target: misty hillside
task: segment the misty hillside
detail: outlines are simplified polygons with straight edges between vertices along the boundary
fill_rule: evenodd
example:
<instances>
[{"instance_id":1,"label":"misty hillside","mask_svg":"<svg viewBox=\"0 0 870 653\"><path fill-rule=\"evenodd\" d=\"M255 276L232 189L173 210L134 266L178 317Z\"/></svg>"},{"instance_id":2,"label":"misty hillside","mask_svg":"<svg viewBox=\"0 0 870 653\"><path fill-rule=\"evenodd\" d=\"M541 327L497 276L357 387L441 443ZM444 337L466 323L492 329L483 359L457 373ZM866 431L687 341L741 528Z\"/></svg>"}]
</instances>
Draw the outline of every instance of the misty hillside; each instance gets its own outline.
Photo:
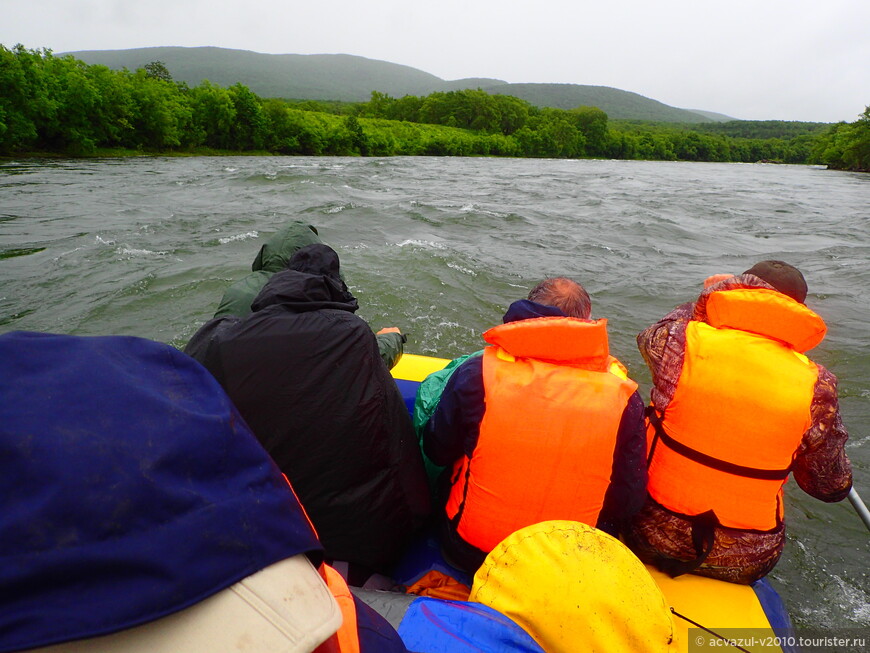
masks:
<instances>
[{"instance_id":1,"label":"misty hillside","mask_svg":"<svg viewBox=\"0 0 870 653\"><path fill-rule=\"evenodd\" d=\"M545 106L568 110L582 105L598 107L607 113L609 118L619 120L635 120L695 123L708 121L712 118L690 111L672 107L637 94L609 87L567 84L502 84L481 88L488 93L509 95L523 99L537 106Z\"/></svg>"},{"instance_id":2,"label":"misty hillside","mask_svg":"<svg viewBox=\"0 0 870 653\"><path fill-rule=\"evenodd\" d=\"M156 47L121 50L67 52L86 63L104 65L110 68L135 70L153 61L162 61L175 79L195 86L205 79L225 87L241 82L259 96L292 99L333 100L356 102L368 100L373 90L397 97L408 95L426 95L438 91L480 88L492 94L514 95L537 106L568 109L583 105L599 107L612 119L672 122L708 122L712 120L729 120L726 116L675 108L631 92L608 87L567 84L510 84L497 79L476 78L448 81L412 67L345 54L300 55L296 54L268 54L213 47Z\"/></svg>"}]
</instances>

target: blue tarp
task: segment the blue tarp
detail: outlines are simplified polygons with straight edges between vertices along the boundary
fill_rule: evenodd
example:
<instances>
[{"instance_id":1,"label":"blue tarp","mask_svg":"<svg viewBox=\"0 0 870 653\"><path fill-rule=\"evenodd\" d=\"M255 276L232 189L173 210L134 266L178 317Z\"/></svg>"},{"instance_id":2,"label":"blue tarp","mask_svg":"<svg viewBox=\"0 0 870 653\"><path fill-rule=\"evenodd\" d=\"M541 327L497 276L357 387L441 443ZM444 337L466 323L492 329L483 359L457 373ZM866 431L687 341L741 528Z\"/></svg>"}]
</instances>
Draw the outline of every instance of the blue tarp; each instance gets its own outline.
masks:
<instances>
[{"instance_id":1,"label":"blue tarp","mask_svg":"<svg viewBox=\"0 0 870 653\"><path fill-rule=\"evenodd\" d=\"M428 653L503 653L518 652L543 653L543 649L518 625L506 616L493 609L478 603L450 601L421 597L411 603L399 627L398 632L409 651Z\"/></svg>"},{"instance_id":2,"label":"blue tarp","mask_svg":"<svg viewBox=\"0 0 870 653\"><path fill-rule=\"evenodd\" d=\"M81 337L15 332L0 337L0 652L35 647L113 632L176 612L279 560L308 551L320 556L321 546L284 477L265 452L214 378L197 362L170 346L133 337Z\"/></svg>"}]
</instances>

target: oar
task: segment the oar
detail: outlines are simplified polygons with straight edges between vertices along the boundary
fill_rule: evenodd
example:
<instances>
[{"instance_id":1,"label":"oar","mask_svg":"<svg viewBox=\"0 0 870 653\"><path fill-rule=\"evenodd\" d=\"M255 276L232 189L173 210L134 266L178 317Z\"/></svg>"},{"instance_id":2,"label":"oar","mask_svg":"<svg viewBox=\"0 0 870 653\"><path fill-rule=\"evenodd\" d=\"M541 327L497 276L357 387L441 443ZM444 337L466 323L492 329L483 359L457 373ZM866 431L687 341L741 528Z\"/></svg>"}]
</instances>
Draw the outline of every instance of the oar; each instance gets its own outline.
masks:
<instances>
[{"instance_id":1,"label":"oar","mask_svg":"<svg viewBox=\"0 0 870 653\"><path fill-rule=\"evenodd\" d=\"M853 486L848 495L849 500L858 515L866 527L870 530L870 511L864 503Z\"/></svg>"}]
</instances>

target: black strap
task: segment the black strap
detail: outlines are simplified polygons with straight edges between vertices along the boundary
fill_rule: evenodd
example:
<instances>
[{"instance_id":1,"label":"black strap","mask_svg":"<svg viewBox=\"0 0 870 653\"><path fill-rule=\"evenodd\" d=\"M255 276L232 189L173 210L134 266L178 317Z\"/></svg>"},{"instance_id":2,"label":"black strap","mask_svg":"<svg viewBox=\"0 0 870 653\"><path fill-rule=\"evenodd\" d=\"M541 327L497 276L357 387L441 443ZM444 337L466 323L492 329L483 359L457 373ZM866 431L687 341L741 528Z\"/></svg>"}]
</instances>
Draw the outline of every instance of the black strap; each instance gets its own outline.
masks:
<instances>
[{"instance_id":1,"label":"black strap","mask_svg":"<svg viewBox=\"0 0 870 653\"><path fill-rule=\"evenodd\" d=\"M645 415L646 417L654 427L654 433L652 442L649 451L647 461L647 468L650 467L660 435L663 430L660 417L652 404L645 407Z\"/></svg>"},{"instance_id":2,"label":"black strap","mask_svg":"<svg viewBox=\"0 0 870 653\"><path fill-rule=\"evenodd\" d=\"M648 459L648 467L651 462L656 442L660 440L673 451L695 462L717 470L739 476L761 480L786 480L791 470L791 466L780 470L763 469L739 465L710 456L679 442L666 433L663 427L661 417L651 405L646 411L647 417L654 428L655 434Z\"/></svg>"},{"instance_id":3,"label":"black strap","mask_svg":"<svg viewBox=\"0 0 870 653\"><path fill-rule=\"evenodd\" d=\"M715 527L719 525L719 521L712 509L706 512L686 518L691 522L692 534L692 542L696 554L695 558L685 561L669 558L659 557L656 563L659 568L670 576L674 577L693 572L704 563L713 548Z\"/></svg>"},{"instance_id":4,"label":"black strap","mask_svg":"<svg viewBox=\"0 0 870 653\"><path fill-rule=\"evenodd\" d=\"M463 515L465 508L469 486L470 474L470 458L467 461L464 477L464 484L461 501L456 513L453 518L450 519L450 523L454 530L458 532L459 523Z\"/></svg>"}]
</instances>

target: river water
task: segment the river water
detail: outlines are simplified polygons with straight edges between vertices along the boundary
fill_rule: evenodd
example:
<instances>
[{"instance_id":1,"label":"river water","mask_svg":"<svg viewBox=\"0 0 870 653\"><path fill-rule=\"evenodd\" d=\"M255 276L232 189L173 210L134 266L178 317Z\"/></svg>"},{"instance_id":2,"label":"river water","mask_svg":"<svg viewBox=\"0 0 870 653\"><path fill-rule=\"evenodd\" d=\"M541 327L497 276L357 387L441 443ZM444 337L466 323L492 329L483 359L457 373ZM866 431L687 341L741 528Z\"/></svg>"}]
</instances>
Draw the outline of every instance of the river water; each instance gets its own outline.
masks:
<instances>
[{"instance_id":1,"label":"river water","mask_svg":"<svg viewBox=\"0 0 870 653\"><path fill-rule=\"evenodd\" d=\"M649 397L650 377L635 345L635 335L676 305L695 298L708 274L739 273L760 259L782 259L801 267L811 288L807 303L829 323L828 338L810 355L839 376L841 411L851 436L847 449L854 465L856 488L870 501L870 199L870 176L801 166L663 162L426 158L369 159L288 157L145 158L0 162L0 331L33 330L85 335L124 334L151 338L180 347L213 312L226 285L245 275L264 238L293 218L312 224L340 254L346 279L361 303L360 313L375 328L396 325L410 335L409 352L452 357L481 348L480 332L499 322L505 307L546 275L569 275L584 284L593 298L593 316L609 318L611 346ZM787 485L788 545L771 578L798 626L836 628L870 625L870 591L867 568L870 537L847 501L832 506L809 498L791 480Z\"/></svg>"}]
</instances>

